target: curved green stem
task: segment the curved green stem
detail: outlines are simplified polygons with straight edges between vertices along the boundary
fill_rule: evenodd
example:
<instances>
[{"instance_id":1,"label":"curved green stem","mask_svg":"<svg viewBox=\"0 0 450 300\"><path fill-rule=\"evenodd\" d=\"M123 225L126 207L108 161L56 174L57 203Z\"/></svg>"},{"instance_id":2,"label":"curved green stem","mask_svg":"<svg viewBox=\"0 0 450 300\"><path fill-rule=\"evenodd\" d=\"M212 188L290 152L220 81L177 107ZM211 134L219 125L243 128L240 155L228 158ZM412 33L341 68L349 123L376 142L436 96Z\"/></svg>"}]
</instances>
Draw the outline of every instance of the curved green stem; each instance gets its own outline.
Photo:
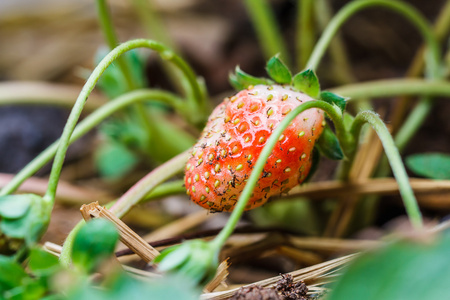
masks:
<instances>
[{"instance_id":1,"label":"curved green stem","mask_svg":"<svg viewBox=\"0 0 450 300\"><path fill-rule=\"evenodd\" d=\"M184 185L184 180L176 180L164 183L157 186L146 195L145 196L139 203L145 203L152 200L172 195L182 194L186 194L186 189Z\"/></svg>"},{"instance_id":2,"label":"curved green stem","mask_svg":"<svg viewBox=\"0 0 450 300\"><path fill-rule=\"evenodd\" d=\"M267 60L275 54L280 53L282 58L287 65L290 65L290 58L277 23L267 0L245 0L244 2L254 25L258 38L263 49L264 55Z\"/></svg>"},{"instance_id":3,"label":"curved green stem","mask_svg":"<svg viewBox=\"0 0 450 300\"><path fill-rule=\"evenodd\" d=\"M181 109L183 101L171 93L157 90L137 90L123 95L108 103L96 110L77 125L68 143L71 144L77 140L100 123L102 121L114 113L131 104L142 101L155 101L168 104L176 109ZM13 192L27 179L35 173L51 160L57 151L59 140L57 140L22 169L0 192L0 196L6 195Z\"/></svg>"},{"instance_id":4,"label":"curved green stem","mask_svg":"<svg viewBox=\"0 0 450 300\"><path fill-rule=\"evenodd\" d=\"M431 110L433 102L430 97L426 97L420 100L416 106L411 112L408 117L399 130L395 136L394 140L396 145L400 152L402 152L410 140L414 135L425 120Z\"/></svg>"},{"instance_id":5,"label":"curved green stem","mask_svg":"<svg viewBox=\"0 0 450 300\"><path fill-rule=\"evenodd\" d=\"M397 12L409 20L419 31L422 35L428 47L428 57L427 66L432 78L436 78L439 77L440 69L440 49L431 27L423 16L417 10L407 3L389 0L361 0L351 2L342 8L333 18L317 43L307 64L305 69L316 69L322 57L334 36L343 23L349 19L352 15L361 10L373 6L378 6L385 7Z\"/></svg>"},{"instance_id":6,"label":"curved green stem","mask_svg":"<svg viewBox=\"0 0 450 300\"><path fill-rule=\"evenodd\" d=\"M352 125L351 132L355 139L359 137L361 129L364 124L369 123L377 133L381 141L395 177L398 183L400 192L408 215L411 223L416 229L423 227L423 222L421 214L407 175L406 171L402 162L401 157L392 137L389 132L386 126L376 113L369 111L359 113L356 117Z\"/></svg>"},{"instance_id":7,"label":"curved green stem","mask_svg":"<svg viewBox=\"0 0 450 300\"><path fill-rule=\"evenodd\" d=\"M342 143L341 145L344 151L349 151L352 145L348 143L347 134L343 123L342 116L339 109L323 101L311 101L300 105L294 109L287 115L273 132L267 142L258 158L256 163L241 195L226 225L212 242L217 249L220 249L225 242L232 233L244 210L256 184L271 153L280 136L288 126L299 114L308 109L314 108L318 108L326 112L333 122L334 122L337 136Z\"/></svg>"},{"instance_id":8,"label":"curved green stem","mask_svg":"<svg viewBox=\"0 0 450 300\"><path fill-rule=\"evenodd\" d=\"M130 41L120 45L114 49L106 56L102 60L92 73L85 84L75 103L62 134L59 145L51 171L47 193L44 196L44 200L48 202L53 202L55 196L57 185L65 156L69 143L70 138L81 113L87 98L97 83L100 77L109 65L124 53L130 50L141 47L149 48L158 52L163 58L172 62L179 67L186 77L191 83L192 93L197 93L201 96L200 90L193 72L187 64L183 60L162 44L149 40L139 39Z\"/></svg>"},{"instance_id":9,"label":"curved green stem","mask_svg":"<svg viewBox=\"0 0 450 300\"><path fill-rule=\"evenodd\" d=\"M126 214L131 208L142 200L152 190L161 183L167 180L182 171L190 155L191 149L190 149L173 158L152 171L140 180L132 187L111 207L110 211L120 218Z\"/></svg>"}]
</instances>

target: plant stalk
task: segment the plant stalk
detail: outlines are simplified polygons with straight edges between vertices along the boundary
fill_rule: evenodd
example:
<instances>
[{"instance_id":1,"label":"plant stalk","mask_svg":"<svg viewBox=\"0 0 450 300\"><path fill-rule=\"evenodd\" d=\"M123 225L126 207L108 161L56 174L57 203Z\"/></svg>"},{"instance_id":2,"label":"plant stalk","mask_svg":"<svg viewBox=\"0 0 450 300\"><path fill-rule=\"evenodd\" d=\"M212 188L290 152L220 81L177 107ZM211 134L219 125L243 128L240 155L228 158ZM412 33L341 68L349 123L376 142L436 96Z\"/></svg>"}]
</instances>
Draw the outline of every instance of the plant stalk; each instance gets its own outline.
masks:
<instances>
[{"instance_id":1,"label":"plant stalk","mask_svg":"<svg viewBox=\"0 0 450 300\"><path fill-rule=\"evenodd\" d=\"M363 125L367 123L370 124L377 133L381 141L395 177L398 183L400 192L408 215L411 223L414 228L419 229L423 228L423 222L421 214L404 166L402 162L400 154L389 131L386 126L376 113L369 111L359 113L356 117L352 125L351 132L354 138L358 139Z\"/></svg>"}]
</instances>

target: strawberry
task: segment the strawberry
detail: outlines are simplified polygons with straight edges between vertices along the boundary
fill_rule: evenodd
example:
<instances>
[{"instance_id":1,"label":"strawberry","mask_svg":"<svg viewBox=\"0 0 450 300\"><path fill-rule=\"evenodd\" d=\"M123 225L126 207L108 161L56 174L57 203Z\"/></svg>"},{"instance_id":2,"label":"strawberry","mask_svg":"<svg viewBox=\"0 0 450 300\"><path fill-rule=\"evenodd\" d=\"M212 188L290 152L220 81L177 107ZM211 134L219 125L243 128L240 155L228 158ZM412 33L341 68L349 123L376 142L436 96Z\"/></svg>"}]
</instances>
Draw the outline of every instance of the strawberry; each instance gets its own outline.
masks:
<instances>
[{"instance_id":1,"label":"strawberry","mask_svg":"<svg viewBox=\"0 0 450 300\"><path fill-rule=\"evenodd\" d=\"M288 86L273 84L260 84L255 86L250 86L231 97L225 98L223 102L215 108L209 119L200 139L193 148L192 154L186 166L185 183L188 194L195 203L212 211L232 211L263 148L273 131L287 114L298 105L308 101L316 101L311 97ZM318 109L310 109L298 115L295 119L283 133L270 156L248 203L246 209L247 210L263 205L271 196L287 192L293 187L303 182L310 170L312 162L312 150L325 125L323 112Z\"/></svg>"}]
</instances>

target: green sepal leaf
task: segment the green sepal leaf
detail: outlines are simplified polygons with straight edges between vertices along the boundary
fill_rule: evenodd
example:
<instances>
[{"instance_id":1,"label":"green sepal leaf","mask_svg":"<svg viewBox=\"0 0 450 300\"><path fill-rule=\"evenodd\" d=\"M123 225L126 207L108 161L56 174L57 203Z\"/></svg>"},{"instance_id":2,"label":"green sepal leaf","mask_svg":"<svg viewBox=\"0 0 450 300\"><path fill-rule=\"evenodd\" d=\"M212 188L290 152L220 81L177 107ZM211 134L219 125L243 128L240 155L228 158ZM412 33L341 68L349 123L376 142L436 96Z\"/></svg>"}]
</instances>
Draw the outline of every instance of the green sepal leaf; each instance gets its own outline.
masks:
<instances>
[{"instance_id":1,"label":"green sepal leaf","mask_svg":"<svg viewBox=\"0 0 450 300\"><path fill-rule=\"evenodd\" d=\"M236 81L242 86L245 88L247 88L252 85L254 85L253 86L262 84L267 85L273 84L274 82L268 79L264 78L259 78L248 74L241 70L239 66L237 66L235 70Z\"/></svg>"},{"instance_id":2,"label":"green sepal leaf","mask_svg":"<svg viewBox=\"0 0 450 300\"><path fill-rule=\"evenodd\" d=\"M448 230L441 236L432 236L428 233L418 233L417 239L412 241L407 240L391 243L384 247L357 257L347 268L336 284L331 287L331 292L327 295L327 299L332 300L357 299L374 300L382 299L387 300L406 299L411 300L434 299L446 299L450 293L450 260L447 255L450 247L450 236Z\"/></svg>"},{"instance_id":3,"label":"green sepal leaf","mask_svg":"<svg viewBox=\"0 0 450 300\"><path fill-rule=\"evenodd\" d=\"M320 93L320 99L326 102L339 107L342 112L344 112L348 98L345 98L336 94L335 94L331 92L325 91Z\"/></svg>"},{"instance_id":4,"label":"green sepal leaf","mask_svg":"<svg viewBox=\"0 0 450 300\"><path fill-rule=\"evenodd\" d=\"M231 85L236 91L240 91L246 88L240 83L238 81L237 77L234 73L230 72L229 75L229 81Z\"/></svg>"},{"instance_id":5,"label":"green sepal leaf","mask_svg":"<svg viewBox=\"0 0 450 300\"><path fill-rule=\"evenodd\" d=\"M15 218L2 217L0 221L0 231L10 238L19 239L23 239L28 247L37 241L38 241L46 229L50 219L51 209L51 205L45 201L40 196L32 194L25 194L21 195L12 195L1 197L0 199L6 198L8 203L13 203L10 201L19 201L22 205L18 207L20 211L16 214L12 214L9 210L3 207L3 211L8 215L14 215ZM23 199L28 198L27 201Z\"/></svg>"},{"instance_id":6,"label":"green sepal leaf","mask_svg":"<svg viewBox=\"0 0 450 300\"><path fill-rule=\"evenodd\" d=\"M322 154L328 158L334 160L341 160L344 158L344 154L337 138L334 132L330 129L328 125L326 125L323 130L321 135L316 143L316 145L321 154Z\"/></svg>"},{"instance_id":7,"label":"green sepal leaf","mask_svg":"<svg viewBox=\"0 0 450 300\"><path fill-rule=\"evenodd\" d=\"M277 55L273 56L268 62L266 66L266 70L270 77L276 82L280 84L290 84L292 80L292 75L290 71L286 65L280 60L279 55L278 53Z\"/></svg>"},{"instance_id":8,"label":"green sepal leaf","mask_svg":"<svg viewBox=\"0 0 450 300\"><path fill-rule=\"evenodd\" d=\"M8 195L0 197L0 216L4 218L15 219L22 217L29 209L31 205L32 199L26 195Z\"/></svg>"},{"instance_id":9,"label":"green sepal leaf","mask_svg":"<svg viewBox=\"0 0 450 300\"><path fill-rule=\"evenodd\" d=\"M75 237L73 244L72 254L73 264L80 269L88 273L93 271L103 263L108 258L114 253L114 250L119 237L117 230L111 222L101 218L99 219L94 219L85 224L79 231Z\"/></svg>"},{"instance_id":10,"label":"green sepal leaf","mask_svg":"<svg viewBox=\"0 0 450 300\"><path fill-rule=\"evenodd\" d=\"M294 88L301 92L306 94L315 99L318 99L320 92L320 85L318 79L313 70L309 69L299 73L294 76L293 81Z\"/></svg>"},{"instance_id":11,"label":"green sepal leaf","mask_svg":"<svg viewBox=\"0 0 450 300\"><path fill-rule=\"evenodd\" d=\"M406 158L406 164L409 169L416 174L425 177L433 179L443 180L450 179L450 155L442 153L423 153L421 154L417 154L411 155Z\"/></svg>"},{"instance_id":12,"label":"green sepal leaf","mask_svg":"<svg viewBox=\"0 0 450 300\"><path fill-rule=\"evenodd\" d=\"M155 262L159 262L158 268L163 271L179 274L189 278L198 284L205 284L213 278L216 272L218 265L218 254L216 248L210 243L199 240L185 242L168 250L170 252L161 254L158 258L155 259Z\"/></svg>"}]
</instances>

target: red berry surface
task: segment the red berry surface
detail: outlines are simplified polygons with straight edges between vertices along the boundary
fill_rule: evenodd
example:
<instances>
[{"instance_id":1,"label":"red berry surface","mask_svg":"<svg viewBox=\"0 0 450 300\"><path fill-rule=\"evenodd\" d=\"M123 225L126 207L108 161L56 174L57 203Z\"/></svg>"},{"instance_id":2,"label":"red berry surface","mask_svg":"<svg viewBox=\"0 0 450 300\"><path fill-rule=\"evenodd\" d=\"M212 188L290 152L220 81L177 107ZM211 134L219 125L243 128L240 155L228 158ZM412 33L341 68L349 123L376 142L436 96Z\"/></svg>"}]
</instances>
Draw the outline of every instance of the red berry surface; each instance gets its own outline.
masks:
<instances>
[{"instance_id":1,"label":"red berry surface","mask_svg":"<svg viewBox=\"0 0 450 300\"><path fill-rule=\"evenodd\" d=\"M192 154L186 166L185 181L187 192L192 201L211 211L232 211L262 150L273 131L287 114L297 106L308 101L316 101L305 94L295 91L291 87L259 85L241 91L234 96L227 98L214 109L198 142L193 148ZM283 133L268 159L261 175L246 208L248 210L263 205L271 196L287 192L293 187L303 182L310 170L312 159L312 152L315 142L321 134L324 124L324 113L318 109L310 109L298 115Z\"/></svg>"}]
</instances>

